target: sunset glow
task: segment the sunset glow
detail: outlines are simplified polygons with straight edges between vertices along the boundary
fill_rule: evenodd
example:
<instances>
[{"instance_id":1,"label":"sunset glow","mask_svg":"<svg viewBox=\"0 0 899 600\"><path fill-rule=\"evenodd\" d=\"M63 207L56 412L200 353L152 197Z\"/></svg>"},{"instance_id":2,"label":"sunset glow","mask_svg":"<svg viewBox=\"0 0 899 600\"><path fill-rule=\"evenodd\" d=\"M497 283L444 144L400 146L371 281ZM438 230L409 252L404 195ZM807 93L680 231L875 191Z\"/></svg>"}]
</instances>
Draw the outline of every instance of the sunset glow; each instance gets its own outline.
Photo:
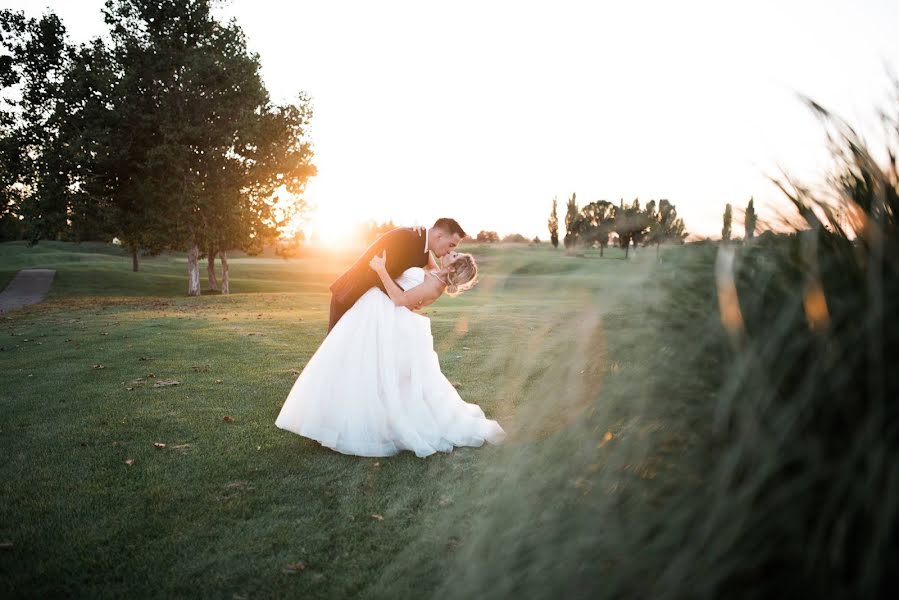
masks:
<instances>
[{"instance_id":1,"label":"sunset glow","mask_svg":"<svg viewBox=\"0 0 899 600\"><path fill-rule=\"evenodd\" d=\"M581 204L596 200L670 199L692 234L719 237L724 203L735 206L735 230L741 226L739 209L753 196L762 220L772 217L771 207L782 206L782 194L766 179L782 166L805 180L817 178L827 165L820 128L796 95L805 94L858 124L863 131L877 130L876 106L888 96L887 66L899 66L899 40L891 29L899 20L899 4L887 0L777 3L772 0L740 5L694 0L685 2L579 3L461 2L443 5L414 2L286 3L269 0L231 0L218 9L223 18L235 18L247 35L250 48L261 55L264 77L275 100L286 101L305 90L315 107L310 131L318 174L309 184L306 199L318 208L309 225L325 243L339 243L357 223L370 220L425 225L440 216L453 216L470 232L486 229L546 239L546 221L553 196L562 204L574 192ZM60 13L76 42L101 32L103 0L7 0L6 5L35 14L47 6Z\"/></svg>"}]
</instances>

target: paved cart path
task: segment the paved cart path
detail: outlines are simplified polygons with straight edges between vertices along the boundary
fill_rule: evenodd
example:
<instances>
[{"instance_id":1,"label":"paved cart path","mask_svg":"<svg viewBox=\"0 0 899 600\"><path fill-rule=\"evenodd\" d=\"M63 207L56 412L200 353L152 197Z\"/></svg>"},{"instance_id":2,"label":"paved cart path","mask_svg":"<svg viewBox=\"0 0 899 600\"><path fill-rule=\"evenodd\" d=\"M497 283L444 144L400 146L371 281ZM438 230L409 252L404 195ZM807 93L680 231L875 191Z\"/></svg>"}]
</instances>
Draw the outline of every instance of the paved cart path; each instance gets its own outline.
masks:
<instances>
[{"instance_id":1,"label":"paved cart path","mask_svg":"<svg viewBox=\"0 0 899 600\"><path fill-rule=\"evenodd\" d=\"M55 273L54 269L25 269L18 272L14 278L0 294L0 315L24 306L41 302L46 296L51 286Z\"/></svg>"}]
</instances>

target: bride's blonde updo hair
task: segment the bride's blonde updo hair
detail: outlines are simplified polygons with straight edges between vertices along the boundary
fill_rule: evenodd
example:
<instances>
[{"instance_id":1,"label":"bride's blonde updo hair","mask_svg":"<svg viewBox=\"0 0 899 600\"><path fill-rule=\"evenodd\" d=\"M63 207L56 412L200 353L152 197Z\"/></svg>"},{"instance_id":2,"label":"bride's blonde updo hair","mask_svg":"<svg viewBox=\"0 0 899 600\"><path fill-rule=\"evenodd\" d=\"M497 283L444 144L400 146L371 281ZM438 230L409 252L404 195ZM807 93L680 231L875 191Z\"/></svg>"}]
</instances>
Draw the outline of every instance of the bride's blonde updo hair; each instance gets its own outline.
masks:
<instances>
[{"instance_id":1,"label":"bride's blonde updo hair","mask_svg":"<svg viewBox=\"0 0 899 600\"><path fill-rule=\"evenodd\" d=\"M446 293L451 296L455 296L469 289L474 286L477 280L478 268L473 256L471 254L463 253L452 264L453 270L447 274L447 282Z\"/></svg>"}]
</instances>

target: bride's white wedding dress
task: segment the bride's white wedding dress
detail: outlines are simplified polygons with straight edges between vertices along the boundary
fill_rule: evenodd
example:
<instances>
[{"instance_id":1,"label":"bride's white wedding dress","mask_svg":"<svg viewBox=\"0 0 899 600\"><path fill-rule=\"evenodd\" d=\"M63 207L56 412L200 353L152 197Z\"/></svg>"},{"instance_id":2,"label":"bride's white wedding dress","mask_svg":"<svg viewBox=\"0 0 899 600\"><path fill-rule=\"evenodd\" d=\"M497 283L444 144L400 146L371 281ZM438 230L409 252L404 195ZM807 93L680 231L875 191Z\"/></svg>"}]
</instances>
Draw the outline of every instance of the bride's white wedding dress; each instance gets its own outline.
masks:
<instances>
[{"instance_id":1,"label":"bride's white wedding dress","mask_svg":"<svg viewBox=\"0 0 899 600\"><path fill-rule=\"evenodd\" d=\"M296 380L276 420L278 427L320 442L324 446L342 453L361 456L388 456L409 449L421 458L439 451L448 452L457 446L480 446L486 441L497 445L506 435L497 421L487 419L479 406L464 401L442 373L434 350L429 319L404 307L397 307L379 288L372 288L364 294L333 328ZM414 266L395 281L405 290L424 282L425 270Z\"/></svg>"}]
</instances>

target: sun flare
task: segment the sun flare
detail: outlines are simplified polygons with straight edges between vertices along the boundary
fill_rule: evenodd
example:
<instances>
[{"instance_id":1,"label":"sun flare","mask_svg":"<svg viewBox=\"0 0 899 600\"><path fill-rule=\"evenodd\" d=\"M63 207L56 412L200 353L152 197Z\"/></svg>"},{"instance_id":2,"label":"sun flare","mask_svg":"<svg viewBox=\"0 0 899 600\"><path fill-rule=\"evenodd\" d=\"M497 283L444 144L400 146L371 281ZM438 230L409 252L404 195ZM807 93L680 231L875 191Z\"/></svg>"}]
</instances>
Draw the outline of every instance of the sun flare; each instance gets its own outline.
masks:
<instances>
[{"instance_id":1,"label":"sun flare","mask_svg":"<svg viewBox=\"0 0 899 600\"><path fill-rule=\"evenodd\" d=\"M342 247L348 245L354 239L354 222L338 212L321 208L313 212L309 221L307 237L314 239L323 246L330 247Z\"/></svg>"}]
</instances>

